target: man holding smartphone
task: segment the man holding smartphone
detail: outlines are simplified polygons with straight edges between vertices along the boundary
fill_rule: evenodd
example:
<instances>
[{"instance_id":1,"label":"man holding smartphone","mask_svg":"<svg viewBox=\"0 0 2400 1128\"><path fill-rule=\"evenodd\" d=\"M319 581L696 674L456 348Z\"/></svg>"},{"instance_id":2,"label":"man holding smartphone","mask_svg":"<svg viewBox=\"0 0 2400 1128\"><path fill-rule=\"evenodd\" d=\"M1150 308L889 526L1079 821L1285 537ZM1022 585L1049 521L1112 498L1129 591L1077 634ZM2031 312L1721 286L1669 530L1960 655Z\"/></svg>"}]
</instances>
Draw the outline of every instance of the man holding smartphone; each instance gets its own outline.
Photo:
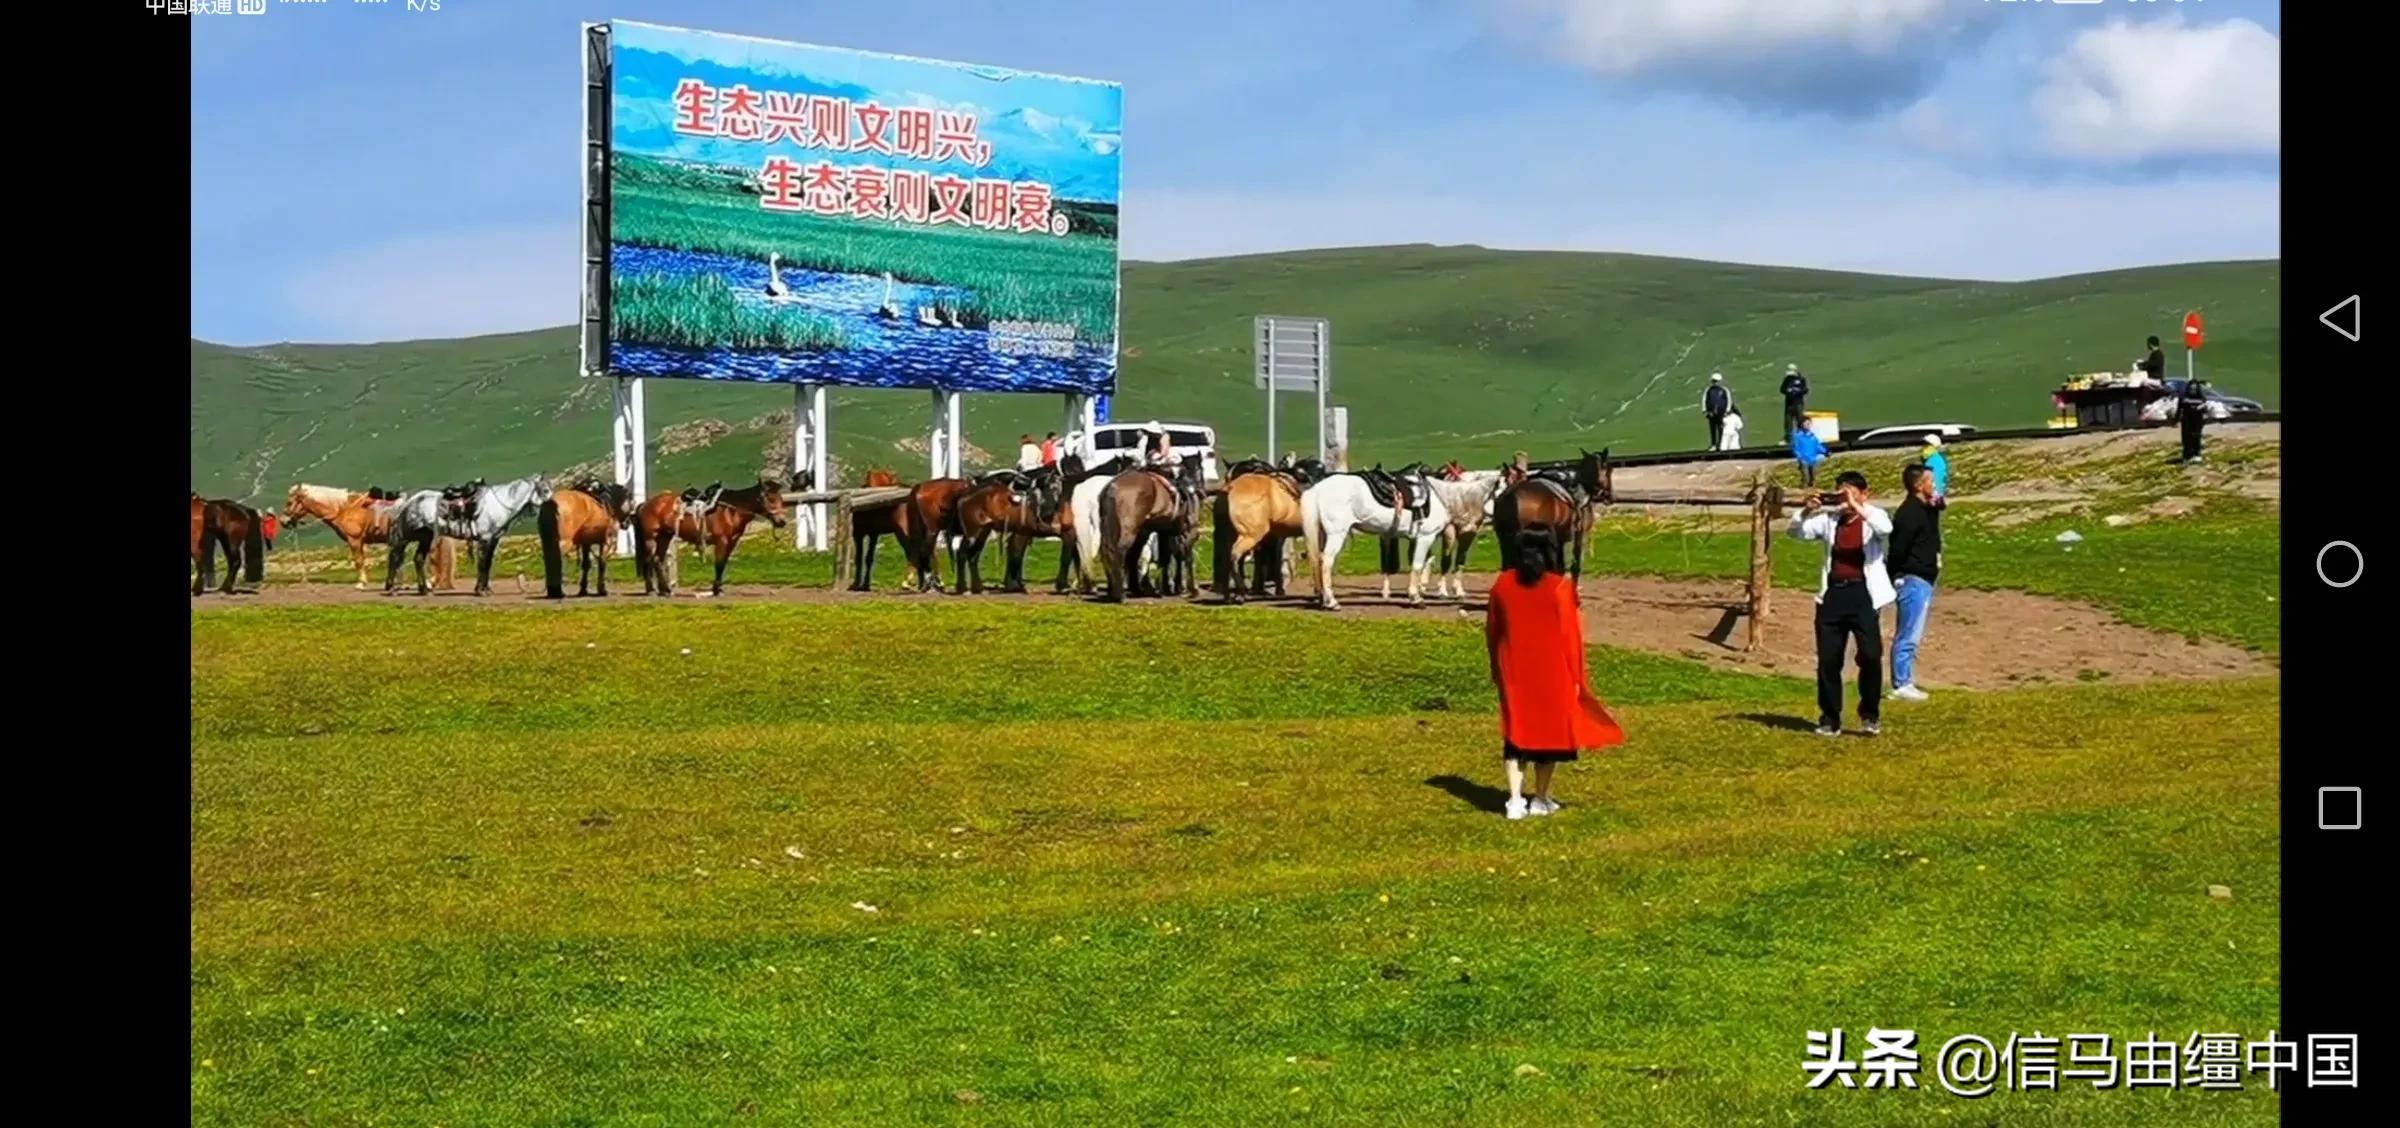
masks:
<instances>
[{"instance_id":1,"label":"man holding smartphone","mask_svg":"<svg viewBox=\"0 0 2400 1128\"><path fill-rule=\"evenodd\" d=\"M1825 545L1815 619L1818 656L1818 736L1838 736L1841 730L1843 662L1854 641L1859 683L1859 715L1864 735L1879 734L1883 660L1879 611L1897 598L1883 561L1893 529L1890 517L1870 502L1866 477L1857 471L1845 471L1836 478L1837 493L1829 498L1813 494L1791 521L1788 534L1796 539L1820 541Z\"/></svg>"}]
</instances>

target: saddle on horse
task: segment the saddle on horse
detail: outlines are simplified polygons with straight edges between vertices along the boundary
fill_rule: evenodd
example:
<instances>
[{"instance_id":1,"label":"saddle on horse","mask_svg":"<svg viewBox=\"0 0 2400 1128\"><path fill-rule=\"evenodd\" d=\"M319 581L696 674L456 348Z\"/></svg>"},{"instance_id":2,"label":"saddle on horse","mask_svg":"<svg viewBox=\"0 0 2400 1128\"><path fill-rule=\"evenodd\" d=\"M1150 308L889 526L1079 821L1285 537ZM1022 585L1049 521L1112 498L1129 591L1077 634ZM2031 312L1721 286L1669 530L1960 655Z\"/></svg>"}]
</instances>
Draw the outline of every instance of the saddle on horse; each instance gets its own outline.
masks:
<instances>
[{"instance_id":1,"label":"saddle on horse","mask_svg":"<svg viewBox=\"0 0 2400 1128\"><path fill-rule=\"evenodd\" d=\"M715 508L723 491L722 483L718 480L705 487L689 487L679 495L679 510L681 515L691 517L696 523L702 520Z\"/></svg>"},{"instance_id":2,"label":"saddle on horse","mask_svg":"<svg viewBox=\"0 0 2400 1128\"><path fill-rule=\"evenodd\" d=\"M1396 520L1411 516L1421 521L1428 515L1430 490L1424 485L1421 467L1413 466L1396 474L1385 470L1379 463L1368 471L1358 474L1365 482L1370 494L1378 504L1390 508Z\"/></svg>"}]
</instances>

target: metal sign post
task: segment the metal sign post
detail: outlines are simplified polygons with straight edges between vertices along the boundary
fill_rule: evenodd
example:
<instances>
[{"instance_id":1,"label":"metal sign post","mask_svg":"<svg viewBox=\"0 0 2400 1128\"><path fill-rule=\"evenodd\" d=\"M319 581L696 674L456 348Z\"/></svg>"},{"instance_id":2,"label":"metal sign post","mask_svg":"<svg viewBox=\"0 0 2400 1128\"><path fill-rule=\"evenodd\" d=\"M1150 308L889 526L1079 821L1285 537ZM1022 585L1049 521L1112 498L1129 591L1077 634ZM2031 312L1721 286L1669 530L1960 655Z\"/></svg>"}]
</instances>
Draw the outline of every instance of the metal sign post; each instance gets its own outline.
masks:
<instances>
[{"instance_id":1,"label":"metal sign post","mask_svg":"<svg viewBox=\"0 0 2400 1128\"><path fill-rule=\"evenodd\" d=\"M1327 456L1328 422L1325 400L1330 379L1330 345L1328 324L1324 319L1262 315L1254 318L1254 385L1266 393L1268 460L1278 459L1276 399L1277 392L1313 392L1317 398L1317 457L1321 462Z\"/></svg>"},{"instance_id":2,"label":"metal sign post","mask_svg":"<svg viewBox=\"0 0 2400 1128\"><path fill-rule=\"evenodd\" d=\"M2187 383L2194 377L2194 356L2202 345L2204 334L2203 320L2197 311L2188 312L2183 324L2183 335L2187 350Z\"/></svg>"}]
</instances>

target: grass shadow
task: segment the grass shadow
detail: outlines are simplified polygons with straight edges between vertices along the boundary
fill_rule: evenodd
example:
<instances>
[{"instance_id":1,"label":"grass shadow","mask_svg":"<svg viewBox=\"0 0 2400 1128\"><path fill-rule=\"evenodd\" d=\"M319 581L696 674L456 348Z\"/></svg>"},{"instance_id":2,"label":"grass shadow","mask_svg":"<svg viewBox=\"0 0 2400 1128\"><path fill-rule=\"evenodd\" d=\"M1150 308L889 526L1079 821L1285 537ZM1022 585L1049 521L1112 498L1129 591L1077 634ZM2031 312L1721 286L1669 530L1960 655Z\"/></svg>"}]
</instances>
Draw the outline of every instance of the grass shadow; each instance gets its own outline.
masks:
<instances>
[{"instance_id":1,"label":"grass shadow","mask_svg":"<svg viewBox=\"0 0 2400 1128\"><path fill-rule=\"evenodd\" d=\"M1503 788L1470 780L1456 775L1443 775L1429 778L1424 781L1426 785L1441 790L1481 811L1496 814L1504 812L1508 793Z\"/></svg>"},{"instance_id":2,"label":"grass shadow","mask_svg":"<svg viewBox=\"0 0 2400 1128\"><path fill-rule=\"evenodd\" d=\"M1747 721L1771 728L1799 732L1814 732L1815 724L1805 718L1784 714L1754 713L1731 714L1727 719Z\"/></svg>"}]
</instances>

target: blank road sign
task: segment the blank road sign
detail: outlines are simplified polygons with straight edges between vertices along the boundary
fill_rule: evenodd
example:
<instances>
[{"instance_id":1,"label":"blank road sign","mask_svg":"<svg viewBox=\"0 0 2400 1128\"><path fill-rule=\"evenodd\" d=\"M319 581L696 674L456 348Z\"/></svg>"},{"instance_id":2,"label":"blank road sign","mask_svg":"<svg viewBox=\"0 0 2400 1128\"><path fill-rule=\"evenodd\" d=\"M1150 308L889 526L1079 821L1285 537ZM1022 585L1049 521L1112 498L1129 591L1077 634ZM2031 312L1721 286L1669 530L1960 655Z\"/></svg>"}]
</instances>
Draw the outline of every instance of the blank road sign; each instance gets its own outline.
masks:
<instances>
[{"instance_id":1,"label":"blank road sign","mask_svg":"<svg viewBox=\"0 0 2400 1128\"><path fill-rule=\"evenodd\" d=\"M1323 319L1261 316L1254 320L1254 386L1281 391L1313 392L1318 390L1325 375L1326 324Z\"/></svg>"}]
</instances>

